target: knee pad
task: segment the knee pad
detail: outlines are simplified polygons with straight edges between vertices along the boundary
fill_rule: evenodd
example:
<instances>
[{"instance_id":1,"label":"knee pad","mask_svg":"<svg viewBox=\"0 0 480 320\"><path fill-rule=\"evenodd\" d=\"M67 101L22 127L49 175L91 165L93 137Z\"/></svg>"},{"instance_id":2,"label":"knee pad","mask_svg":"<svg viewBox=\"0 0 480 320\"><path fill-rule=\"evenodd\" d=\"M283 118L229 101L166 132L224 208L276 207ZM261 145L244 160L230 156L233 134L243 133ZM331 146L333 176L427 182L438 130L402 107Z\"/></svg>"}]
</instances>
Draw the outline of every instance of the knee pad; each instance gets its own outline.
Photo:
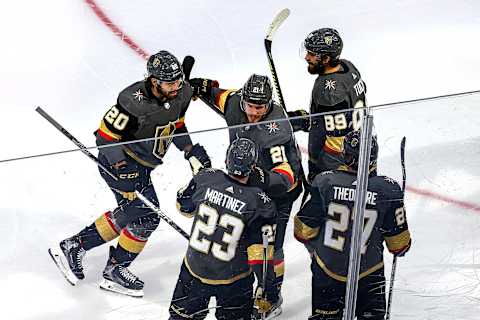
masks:
<instances>
[{"instance_id":1,"label":"knee pad","mask_svg":"<svg viewBox=\"0 0 480 320\"><path fill-rule=\"evenodd\" d=\"M151 214L145 217L141 217L131 223L127 227L132 234L137 238L146 240L155 230L158 226L160 222L160 217L156 214Z\"/></svg>"}]
</instances>

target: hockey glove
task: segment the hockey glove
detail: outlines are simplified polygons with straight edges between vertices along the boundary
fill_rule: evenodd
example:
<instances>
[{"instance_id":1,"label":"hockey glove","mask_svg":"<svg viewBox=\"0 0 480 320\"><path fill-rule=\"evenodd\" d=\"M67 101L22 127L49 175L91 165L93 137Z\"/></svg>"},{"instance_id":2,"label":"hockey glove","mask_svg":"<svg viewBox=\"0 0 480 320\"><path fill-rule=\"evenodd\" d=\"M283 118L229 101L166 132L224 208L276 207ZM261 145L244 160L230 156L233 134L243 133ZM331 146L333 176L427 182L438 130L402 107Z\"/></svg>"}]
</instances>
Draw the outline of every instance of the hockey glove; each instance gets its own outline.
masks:
<instances>
[{"instance_id":1,"label":"hockey glove","mask_svg":"<svg viewBox=\"0 0 480 320\"><path fill-rule=\"evenodd\" d=\"M135 188L138 181L139 176L139 172L137 164L132 162L128 162L124 160L111 165L115 174L118 178L118 181L115 181L112 186L121 193L124 198L133 201L136 197L135 192Z\"/></svg>"},{"instance_id":2,"label":"hockey glove","mask_svg":"<svg viewBox=\"0 0 480 320\"><path fill-rule=\"evenodd\" d=\"M197 144L193 145L190 151L186 151L185 154L185 159L189 161L190 166L192 170L193 175L196 175L201 169L206 168L211 168L211 160L203 146L202 146L197 143Z\"/></svg>"},{"instance_id":3,"label":"hockey glove","mask_svg":"<svg viewBox=\"0 0 480 320\"><path fill-rule=\"evenodd\" d=\"M193 217L193 211L195 211L195 206L192 200L192 197L195 190L195 184L192 179L192 181L188 185L182 188L177 191L177 208L181 214L189 218Z\"/></svg>"},{"instance_id":4,"label":"hockey glove","mask_svg":"<svg viewBox=\"0 0 480 320\"><path fill-rule=\"evenodd\" d=\"M212 80L204 78L194 78L189 81L193 91L193 96L194 98L201 97L209 98L211 96L212 88L215 87L219 87L219 82L215 80Z\"/></svg>"},{"instance_id":5,"label":"hockey glove","mask_svg":"<svg viewBox=\"0 0 480 320\"><path fill-rule=\"evenodd\" d=\"M309 114L306 110L300 109L299 110L293 111L288 111L287 113L288 117L300 117L302 118L289 119L291 125L292 125L294 132L302 130L302 131L309 132L310 128L310 119Z\"/></svg>"},{"instance_id":6,"label":"hockey glove","mask_svg":"<svg viewBox=\"0 0 480 320\"><path fill-rule=\"evenodd\" d=\"M248 183L249 185L257 187L265 191L269 186L269 174L262 169L256 166L254 166L249 176Z\"/></svg>"},{"instance_id":7,"label":"hockey glove","mask_svg":"<svg viewBox=\"0 0 480 320\"><path fill-rule=\"evenodd\" d=\"M272 303L268 301L263 293L263 291L262 287L257 287L255 294L255 299L254 304L256 308L257 308L259 313L265 313L269 311L272 307Z\"/></svg>"},{"instance_id":8,"label":"hockey glove","mask_svg":"<svg viewBox=\"0 0 480 320\"><path fill-rule=\"evenodd\" d=\"M309 171L307 177L307 181L310 185L312 184L315 177L320 173L318 168L317 168L316 164L311 161L308 161L308 167Z\"/></svg>"}]
</instances>

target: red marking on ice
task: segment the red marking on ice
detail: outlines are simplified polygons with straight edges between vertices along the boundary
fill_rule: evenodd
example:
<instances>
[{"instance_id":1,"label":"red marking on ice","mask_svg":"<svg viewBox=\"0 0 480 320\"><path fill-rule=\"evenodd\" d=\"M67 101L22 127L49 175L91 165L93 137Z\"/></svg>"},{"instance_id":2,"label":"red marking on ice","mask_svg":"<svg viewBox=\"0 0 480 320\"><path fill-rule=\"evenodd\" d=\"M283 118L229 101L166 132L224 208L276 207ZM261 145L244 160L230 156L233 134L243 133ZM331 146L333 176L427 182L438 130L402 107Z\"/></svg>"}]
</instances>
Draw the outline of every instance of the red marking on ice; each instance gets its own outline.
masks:
<instances>
[{"instance_id":1,"label":"red marking on ice","mask_svg":"<svg viewBox=\"0 0 480 320\"><path fill-rule=\"evenodd\" d=\"M99 19L116 35L126 44L132 49L139 55L146 60L150 55L133 41L131 38L116 25L112 21L96 3L94 0L84 0L94 12Z\"/></svg>"},{"instance_id":2,"label":"red marking on ice","mask_svg":"<svg viewBox=\"0 0 480 320\"><path fill-rule=\"evenodd\" d=\"M439 201L447 203L465 209L480 212L480 205L478 205L464 201L451 198L431 191L425 190L415 187L410 186L406 186L406 191L409 192ZM308 150L302 146L298 146L303 154L308 154Z\"/></svg>"},{"instance_id":3,"label":"red marking on ice","mask_svg":"<svg viewBox=\"0 0 480 320\"><path fill-rule=\"evenodd\" d=\"M457 206L461 208L478 212L480 212L480 205L478 205L464 201L458 200L429 191L410 186L407 186L406 189L409 193L410 192L426 197L451 204Z\"/></svg>"},{"instance_id":4,"label":"red marking on ice","mask_svg":"<svg viewBox=\"0 0 480 320\"><path fill-rule=\"evenodd\" d=\"M96 3L94 0L85 0L85 1L103 23L116 35L127 45L132 49L140 56L144 59L147 60L150 55L144 50L136 43L124 32L116 25L112 21ZM423 190L415 187L407 186L406 189L408 191L422 196L440 201L463 208L469 210L480 212L480 205L478 205L455 199L438 194L427 190ZM300 145L301 152L308 155L308 150Z\"/></svg>"}]
</instances>

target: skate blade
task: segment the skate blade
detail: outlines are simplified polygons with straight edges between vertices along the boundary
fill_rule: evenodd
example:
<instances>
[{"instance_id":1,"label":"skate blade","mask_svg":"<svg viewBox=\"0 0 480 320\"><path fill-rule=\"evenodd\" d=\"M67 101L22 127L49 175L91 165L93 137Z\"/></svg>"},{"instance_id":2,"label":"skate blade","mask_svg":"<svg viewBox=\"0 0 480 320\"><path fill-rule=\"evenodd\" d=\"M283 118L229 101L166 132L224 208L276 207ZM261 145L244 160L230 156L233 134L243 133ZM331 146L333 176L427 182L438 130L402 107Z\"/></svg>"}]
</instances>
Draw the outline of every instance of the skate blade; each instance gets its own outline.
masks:
<instances>
[{"instance_id":1,"label":"skate blade","mask_svg":"<svg viewBox=\"0 0 480 320\"><path fill-rule=\"evenodd\" d=\"M99 286L100 286L101 289L121 294L139 298L143 297L144 295L143 289L139 290L128 289L112 281L105 279L103 279Z\"/></svg>"},{"instance_id":2,"label":"skate blade","mask_svg":"<svg viewBox=\"0 0 480 320\"><path fill-rule=\"evenodd\" d=\"M75 286L79 280L73 273L70 269L63 253L60 248L49 248L48 250L49 254L53 260L57 267L65 278L71 285Z\"/></svg>"},{"instance_id":3,"label":"skate blade","mask_svg":"<svg viewBox=\"0 0 480 320\"><path fill-rule=\"evenodd\" d=\"M265 320L273 319L277 317L282 313L282 308L280 307L278 307L270 313L265 317Z\"/></svg>"},{"instance_id":4,"label":"skate blade","mask_svg":"<svg viewBox=\"0 0 480 320\"><path fill-rule=\"evenodd\" d=\"M263 313L258 312L258 311L256 308L255 311L256 311L253 316L252 319L260 320L264 319L266 320L273 319L279 316L282 312L282 308L280 306L278 307L266 315L264 316ZM262 317L263 315L264 317Z\"/></svg>"}]
</instances>

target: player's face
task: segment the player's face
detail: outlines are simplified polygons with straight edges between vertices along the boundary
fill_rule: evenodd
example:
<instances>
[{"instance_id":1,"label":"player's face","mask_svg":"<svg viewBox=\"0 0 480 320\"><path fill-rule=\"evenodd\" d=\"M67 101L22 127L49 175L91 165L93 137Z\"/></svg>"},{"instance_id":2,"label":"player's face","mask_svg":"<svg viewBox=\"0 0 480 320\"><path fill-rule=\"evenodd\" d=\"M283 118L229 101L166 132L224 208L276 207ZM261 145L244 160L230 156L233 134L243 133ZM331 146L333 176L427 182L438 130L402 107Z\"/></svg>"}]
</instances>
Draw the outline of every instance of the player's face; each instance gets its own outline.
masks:
<instances>
[{"instance_id":1,"label":"player's face","mask_svg":"<svg viewBox=\"0 0 480 320\"><path fill-rule=\"evenodd\" d=\"M266 113L268 108L266 104L255 104L247 102L243 102L244 104L245 112L250 123L259 122Z\"/></svg>"},{"instance_id":2,"label":"player's face","mask_svg":"<svg viewBox=\"0 0 480 320\"><path fill-rule=\"evenodd\" d=\"M321 60L318 56L318 55L310 51L306 50L305 55L305 60L308 64L308 72L311 74L318 74L318 70L321 65Z\"/></svg>"},{"instance_id":3,"label":"player's face","mask_svg":"<svg viewBox=\"0 0 480 320\"><path fill-rule=\"evenodd\" d=\"M157 81L157 88L158 86L160 92L163 96L169 100L173 99L178 95L178 91L182 88L183 84L183 79L178 79L178 80L170 82L165 82Z\"/></svg>"}]
</instances>

